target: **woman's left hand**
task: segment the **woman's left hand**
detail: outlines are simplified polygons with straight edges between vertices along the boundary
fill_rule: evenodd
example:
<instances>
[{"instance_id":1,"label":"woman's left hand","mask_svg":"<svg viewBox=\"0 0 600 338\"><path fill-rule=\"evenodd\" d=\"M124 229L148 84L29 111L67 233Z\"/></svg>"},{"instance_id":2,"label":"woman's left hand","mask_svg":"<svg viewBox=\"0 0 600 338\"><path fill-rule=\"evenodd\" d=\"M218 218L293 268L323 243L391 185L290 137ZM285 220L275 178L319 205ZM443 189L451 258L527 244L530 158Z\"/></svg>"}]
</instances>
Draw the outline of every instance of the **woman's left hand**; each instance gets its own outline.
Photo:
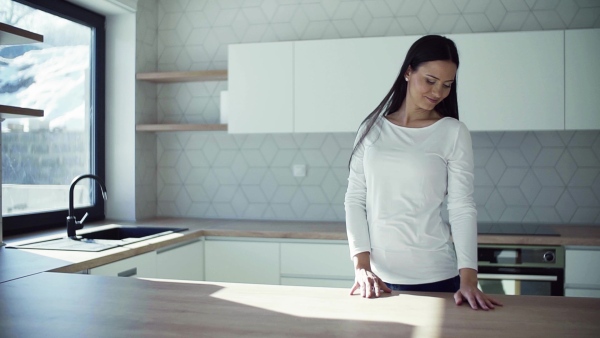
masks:
<instances>
[{"instance_id":1,"label":"woman's left hand","mask_svg":"<svg viewBox=\"0 0 600 338\"><path fill-rule=\"evenodd\" d=\"M460 288L454 295L454 298L457 305L461 305L465 299L472 309L476 310L480 308L486 310L494 309L496 305L501 306L503 304L491 297L490 297L477 288L477 271L470 269L461 269L460 274L461 279Z\"/></svg>"},{"instance_id":2,"label":"woman's left hand","mask_svg":"<svg viewBox=\"0 0 600 338\"><path fill-rule=\"evenodd\" d=\"M494 309L496 305L503 306L500 302L489 296L485 294L476 287L470 286L463 286L461 282L461 288L454 294L454 298L457 305L461 305L465 299L471 307L472 309L476 310L480 308L486 310Z\"/></svg>"}]
</instances>

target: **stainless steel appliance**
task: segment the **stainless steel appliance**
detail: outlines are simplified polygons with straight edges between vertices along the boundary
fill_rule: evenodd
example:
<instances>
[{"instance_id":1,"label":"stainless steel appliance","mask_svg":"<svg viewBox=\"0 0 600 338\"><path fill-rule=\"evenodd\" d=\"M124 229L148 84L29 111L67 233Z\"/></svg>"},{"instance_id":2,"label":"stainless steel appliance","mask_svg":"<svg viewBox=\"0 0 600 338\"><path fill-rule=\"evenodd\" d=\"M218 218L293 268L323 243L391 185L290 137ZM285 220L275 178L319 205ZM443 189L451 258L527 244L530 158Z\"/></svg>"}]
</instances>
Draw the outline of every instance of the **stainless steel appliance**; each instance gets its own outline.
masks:
<instances>
[{"instance_id":1,"label":"stainless steel appliance","mask_svg":"<svg viewBox=\"0 0 600 338\"><path fill-rule=\"evenodd\" d=\"M564 248L560 246L506 245L478 245L478 270L479 288L486 293L491 294L522 295L541 295L564 296L564 267L565 257Z\"/></svg>"}]
</instances>

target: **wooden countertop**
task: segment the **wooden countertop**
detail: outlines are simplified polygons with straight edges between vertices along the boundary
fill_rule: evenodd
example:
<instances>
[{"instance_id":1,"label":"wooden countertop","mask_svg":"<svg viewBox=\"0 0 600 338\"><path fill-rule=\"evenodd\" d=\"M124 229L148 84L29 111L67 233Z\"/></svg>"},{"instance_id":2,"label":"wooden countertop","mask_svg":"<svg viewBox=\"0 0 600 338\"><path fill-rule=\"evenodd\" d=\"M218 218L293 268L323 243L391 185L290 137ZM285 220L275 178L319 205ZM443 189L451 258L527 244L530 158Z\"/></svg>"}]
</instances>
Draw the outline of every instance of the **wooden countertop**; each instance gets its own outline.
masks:
<instances>
[{"instance_id":1,"label":"wooden countertop","mask_svg":"<svg viewBox=\"0 0 600 338\"><path fill-rule=\"evenodd\" d=\"M122 247L99 252L85 252L45 250L31 250L0 248L0 282L9 280L37 272L51 271L60 272L77 272L155 250L159 248L183 242L204 236L250 237L263 238L333 240L347 240L345 225L343 222L314 222L202 219L159 218L140 222L111 222L110 220L87 225L86 228L111 224L122 224L126 225L188 227L188 231L168 235ZM510 244L529 245L600 246L600 226L551 226L560 236L478 235L478 243L483 244ZM64 229L4 238L9 244L38 237L64 236ZM7 255L14 257L22 257L26 255L36 255L36 260L11 258ZM21 251L23 254L15 254L8 251ZM20 268L25 268L22 274L18 273ZM31 267L32 262L37 262Z\"/></svg>"},{"instance_id":2,"label":"wooden countertop","mask_svg":"<svg viewBox=\"0 0 600 338\"><path fill-rule=\"evenodd\" d=\"M86 225L85 229L95 226L111 224L117 224L143 226L151 226L186 227L190 229L183 234L189 238L208 236L247 237L338 240L347 240L345 222L320 222L257 220L198 219L180 218L157 218L155 219L132 222L115 221L109 220ZM488 234L478 234L478 243L482 244L533 245L593 246L600 246L600 225L541 225L506 223L480 223L478 227L483 228L492 226L499 228L510 228L518 231L521 227L536 226L539 230L540 235ZM5 241L9 243L49 235L64 235L64 229L40 232L31 234L5 237ZM549 231L555 231L557 236L542 235Z\"/></svg>"},{"instance_id":3,"label":"wooden countertop","mask_svg":"<svg viewBox=\"0 0 600 338\"><path fill-rule=\"evenodd\" d=\"M201 220L174 218L160 218L146 221L137 222L138 225L161 226L184 226L194 230L202 231L202 236L258 237L265 238L323 239L328 240L347 240L345 222L318 222L284 221L236 220L223 220L211 219ZM511 228L511 232L524 228L537 227L540 235L482 234L478 235L478 244L534 245L585 246L600 246L600 225L585 226L581 225L544 225L501 223L480 223L478 227L483 228L493 226L499 228ZM542 235L551 231L555 232L557 236Z\"/></svg>"},{"instance_id":4,"label":"wooden countertop","mask_svg":"<svg viewBox=\"0 0 600 338\"><path fill-rule=\"evenodd\" d=\"M528 296L496 296L505 306L491 311L473 310L466 306L456 306L450 293L430 293L396 292L377 299L364 299L359 296L349 296L347 289L199 282L169 281L54 273L44 273L0 284L0 331L3 337L238 337L425 337L429 338L442 337L600 337L600 299Z\"/></svg>"}]
</instances>

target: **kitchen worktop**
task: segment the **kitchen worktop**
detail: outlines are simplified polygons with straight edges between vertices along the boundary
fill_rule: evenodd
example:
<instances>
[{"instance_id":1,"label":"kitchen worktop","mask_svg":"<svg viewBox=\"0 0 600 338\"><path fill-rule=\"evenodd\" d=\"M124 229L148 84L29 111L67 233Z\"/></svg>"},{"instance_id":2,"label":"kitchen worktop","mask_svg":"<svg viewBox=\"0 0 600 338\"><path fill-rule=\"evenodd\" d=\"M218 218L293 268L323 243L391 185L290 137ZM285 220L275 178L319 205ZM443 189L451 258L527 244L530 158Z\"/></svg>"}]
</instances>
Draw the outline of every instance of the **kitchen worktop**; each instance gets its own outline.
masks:
<instances>
[{"instance_id":1,"label":"kitchen worktop","mask_svg":"<svg viewBox=\"0 0 600 338\"><path fill-rule=\"evenodd\" d=\"M276 238L313 239L334 240L347 240L345 222L318 222L284 221L236 220L227 220L209 219L205 220L173 218L162 218L136 223L140 225L159 226L184 226L195 231L201 231L196 235L207 236L224 236L247 237ZM512 229L505 234L478 234L478 244L537 245L561 245L600 246L600 226L566 225L537 225L537 235L524 235L512 234L524 228L528 230L535 229L535 224L501 223L479 223L478 228L488 230L491 226L500 229ZM556 232L555 236L544 235L550 232Z\"/></svg>"},{"instance_id":2,"label":"kitchen worktop","mask_svg":"<svg viewBox=\"0 0 600 338\"><path fill-rule=\"evenodd\" d=\"M112 224L147 226L187 227L189 230L183 233L188 238L207 236L251 237L272 238L314 239L333 240L347 240L345 222L318 222L296 221L206 219L170 218L157 218L153 219L135 222L107 221L97 222L92 225L86 225L86 229L93 226ZM492 226L499 229L511 229L510 233L478 234L478 244L567 245L600 246L600 226L566 225L537 225L539 235L517 235L513 233L524 227L531 231L533 224L503 223L478 223L479 229L488 229ZM48 231L25 235L5 237L5 241L9 243L50 235L64 235L65 230L61 229L60 231ZM544 235L550 231L555 232L556 236Z\"/></svg>"},{"instance_id":3,"label":"kitchen worktop","mask_svg":"<svg viewBox=\"0 0 600 338\"><path fill-rule=\"evenodd\" d=\"M466 306L456 306L450 293L395 292L376 299L364 299L357 295L349 297L347 289L223 283L155 280L55 273L44 273L0 284L0 331L3 337L238 337L319 337L328 336L351 337L546 337L600 337L600 299L528 296L495 296L505 305L492 311L473 310Z\"/></svg>"},{"instance_id":4,"label":"kitchen worktop","mask_svg":"<svg viewBox=\"0 0 600 338\"><path fill-rule=\"evenodd\" d=\"M74 273L99 266L203 236L216 236L291 239L347 240L344 222L315 222L281 221L200 219L160 218L138 222L113 222L109 220L86 225L86 228L116 224L146 226L154 226L185 227L190 229L184 232L172 234L100 252L87 252L44 250L32 250L0 248L0 283L5 281L45 271ZM561 236L529 235L525 236L505 235L478 235L478 244L558 245L600 246L600 226L587 226L555 225L550 227ZM5 237L6 242L11 243L43 237L49 238L65 236L64 229L51 230L24 235Z\"/></svg>"}]
</instances>

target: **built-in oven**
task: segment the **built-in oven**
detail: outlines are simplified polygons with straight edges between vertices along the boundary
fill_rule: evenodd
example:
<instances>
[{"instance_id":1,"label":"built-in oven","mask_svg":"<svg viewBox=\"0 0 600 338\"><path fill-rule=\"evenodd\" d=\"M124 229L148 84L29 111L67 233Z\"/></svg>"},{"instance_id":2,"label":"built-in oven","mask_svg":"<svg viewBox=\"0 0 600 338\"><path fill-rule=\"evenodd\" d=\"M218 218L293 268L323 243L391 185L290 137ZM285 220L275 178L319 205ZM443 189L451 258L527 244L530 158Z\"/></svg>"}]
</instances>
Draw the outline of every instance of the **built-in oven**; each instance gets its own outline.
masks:
<instances>
[{"instance_id":1,"label":"built-in oven","mask_svg":"<svg viewBox=\"0 0 600 338\"><path fill-rule=\"evenodd\" d=\"M564 296L564 267L565 257L564 248L560 246L507 245L480 245L478 247L478 272L479 288L485 293L490 294Z\"/></svg>"}]
</instances>

